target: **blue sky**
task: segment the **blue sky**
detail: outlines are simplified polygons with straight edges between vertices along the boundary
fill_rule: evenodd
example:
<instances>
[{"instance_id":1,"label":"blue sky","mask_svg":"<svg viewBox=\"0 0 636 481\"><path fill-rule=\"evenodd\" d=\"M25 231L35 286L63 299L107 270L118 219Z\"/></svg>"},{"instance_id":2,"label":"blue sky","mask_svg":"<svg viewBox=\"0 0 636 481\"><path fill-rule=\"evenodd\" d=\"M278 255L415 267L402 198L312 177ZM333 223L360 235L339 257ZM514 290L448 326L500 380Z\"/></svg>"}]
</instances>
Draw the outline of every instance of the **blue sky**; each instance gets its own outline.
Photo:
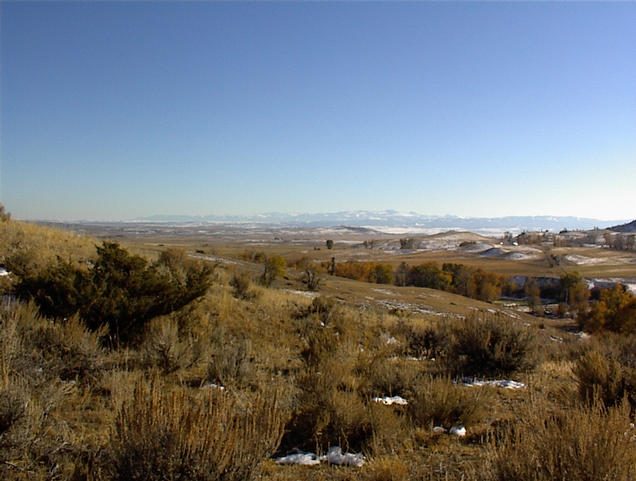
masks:
<instances>
[{"instance_id":1,"label":"blue sky","mask_svg":"<svg viewBox=\"0 0 636 481\"><path fill-rule=\"evenodd\" d=\"M463 216L566 215L612 219L636 217L636 3L415 3L228 3L201 2L1 3L1 200L15 217L30 219L126 219L155 214L252 214L262 212L318 212L391 209Z\"/></svg>"}]
</instances>

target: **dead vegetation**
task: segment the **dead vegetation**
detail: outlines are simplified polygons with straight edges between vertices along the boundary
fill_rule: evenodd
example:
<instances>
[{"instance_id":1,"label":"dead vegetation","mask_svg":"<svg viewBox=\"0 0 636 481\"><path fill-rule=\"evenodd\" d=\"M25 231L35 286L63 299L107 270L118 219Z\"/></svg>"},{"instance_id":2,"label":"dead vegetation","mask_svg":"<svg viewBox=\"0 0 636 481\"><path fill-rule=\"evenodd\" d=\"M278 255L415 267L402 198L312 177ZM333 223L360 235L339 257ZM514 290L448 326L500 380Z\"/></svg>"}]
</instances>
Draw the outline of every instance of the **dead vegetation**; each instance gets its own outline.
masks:
<instances>
[{"instance_id":1,"label":"dead vegetation","mask_svg":"<svg viewBox=\"0 0 636 481\"><path fill-rule=\"evenodd\" d=\"M634 336L599 333L587 340L553 327L485 310L468 315L479 302L467 299L461 307L449 304L459 297L440 292L439 304L448 303L449 315L420 313L348 302L346 288L338 288L338 296L306 297L294 292L302 280L273 279L271 288L252 284L263 268L251 270L232 265L216 267L210 286L199 299L148 321L135 344L117 345L105 341L107 327L88 326L80 316L44 318L36 305L5 297L0 308L0 474L7 479L112 480L134 479L225 480L359 479L368 480L495 480L602 479L624 481L633 480L636 463L636 432L634 428ZM299 449L323 454L336 445L347 451L361 451L368 461L361 467L279 466L271 458ZM45 229L4 226L5 237L28 231L24 241L34 246L50 243L49 257L32 264L37 271L55 260L56 243L69 244ZM462 386L460 376L505 377L525 383L525 389ZM399 395L407 404L384 405L374 398ZM437 429L461 425L467 429L463 438ZM78 267L83 257L75 252L69 259ZM173 251L167 261L179 263L179 255Z\"/></svg>"}]
</instances>

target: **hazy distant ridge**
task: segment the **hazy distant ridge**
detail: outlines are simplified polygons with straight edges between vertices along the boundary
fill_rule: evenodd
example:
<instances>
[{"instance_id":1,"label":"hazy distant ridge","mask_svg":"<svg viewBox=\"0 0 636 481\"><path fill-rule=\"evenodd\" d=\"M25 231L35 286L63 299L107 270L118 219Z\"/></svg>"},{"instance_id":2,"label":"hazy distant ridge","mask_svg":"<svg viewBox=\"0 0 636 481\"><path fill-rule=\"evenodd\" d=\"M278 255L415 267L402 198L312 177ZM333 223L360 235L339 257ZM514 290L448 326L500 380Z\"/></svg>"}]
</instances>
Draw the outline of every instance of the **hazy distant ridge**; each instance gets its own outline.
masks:
<instances>
[{"instance_id":1,"label":"hazy distant ridge","mask_svg":"<svg viewBox=\"0 0 636 481\"><path fill-rule=\"evenodd\" d=\"M157 215L136 219L136 221L170 223L247 223L274 224L296 226L334 226L339 225L385 227L409 227L426 229L445 228L453 229L480 230L492 228L497 230L511 228L522 230L545 230L558 231L562 229L581 229L604 228L608 225L623 224L625 220L604 220L566 216L562 217L548 216L513 216L489 218L482 217L432 216L409 212L404 213L390 210L377 212L373 211L348 211L329 213L303 213L295 214L273 213L245 216L222 216L216 215L198 216L176 215Z\"/></svg>"},{"instance_id":2,"label":"hazy distant ridge","mask_svg":"<svg viewBox=\"0 0 636 481\"><path fill-rule=\"evenodd\" d=\"M616 225L614 226L609 228L610 230L618 232L636 232L636 220L631 221L631 222L620 225Z\"/></svg>"}]
</instances>

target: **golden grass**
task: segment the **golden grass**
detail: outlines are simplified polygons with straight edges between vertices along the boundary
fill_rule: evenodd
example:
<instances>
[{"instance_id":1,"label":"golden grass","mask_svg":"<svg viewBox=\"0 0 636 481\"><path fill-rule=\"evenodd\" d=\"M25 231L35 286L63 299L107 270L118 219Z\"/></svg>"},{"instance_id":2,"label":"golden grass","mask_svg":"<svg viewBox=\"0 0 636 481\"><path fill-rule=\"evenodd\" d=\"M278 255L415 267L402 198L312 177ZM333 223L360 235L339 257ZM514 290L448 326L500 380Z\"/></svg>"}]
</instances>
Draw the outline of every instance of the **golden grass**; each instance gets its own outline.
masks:
<instances>
[{"instance_id":1,"label":"golden grass","mask_svg":"<svg viewBox=\"0 0 636 481\"><path fill-rule=\"evenodd\" d=\"M184 479L247 479L258 476L265 481L332 480L443 480L560 479L564 465L572 467L575 479L603 479L627 481L635 443L623 443L616 433L635 419L625 407L608 409L578 405L578 384L572 368L591 347L566 331L564 321L549 322L493 305L438 291L375 285L327 276L316 300L304 294L299 272L288 270L288 278L276 281L273 288L251 286L259 294L245 298L233 296L231 278L244 271L254 277L260 274L262 265L219 265L207 295L172 314L152 320L140 346L115 350L102 348L98 334L87 331L78 318L57 325L37 315L33 306L14 304L0 306L0 429L4 418L9 427L0 437L0 475L10 479L109 480L180 476ZM464 387L453 384L442 361L448 349L448 338L440 335L436 361L412 358L415 332L446 332L464 316L480 311L484 317L492 316L498 310L504 322L522 326L537 342L541 356L535 369L514 375L528 387L521 390ZM1 234L14 241L23 235L22 245L34 250L43 245L42 263L62 252L78 260L93 252L92 240L72 237L21 222ZM278 466L270 460L277 448L283 453L294 447L325 451L334 443L351 450L363 450L369 461L361 468ZM466 423L469 434L464 438L431 432L435 424ZM246 246L205 247L181 240L176 242L191 250L201 247L218 255L244 250ZM385 406L372 401L372 397L399 394L408 400L408 406ZM550 466L552 478L532 470L539 460ZM347 250L336 247L332 252L322 248L316 255L339 255ZM274 253L300 253L301 248L281 246ZM382 307L381 300L411 305L404 308ZM154 255L169 246L139 246ZM214 389L209 383L224 384L225 390ZM600 466L596 471L585 470L595 463Z\"/></svg>"}]
</instances>

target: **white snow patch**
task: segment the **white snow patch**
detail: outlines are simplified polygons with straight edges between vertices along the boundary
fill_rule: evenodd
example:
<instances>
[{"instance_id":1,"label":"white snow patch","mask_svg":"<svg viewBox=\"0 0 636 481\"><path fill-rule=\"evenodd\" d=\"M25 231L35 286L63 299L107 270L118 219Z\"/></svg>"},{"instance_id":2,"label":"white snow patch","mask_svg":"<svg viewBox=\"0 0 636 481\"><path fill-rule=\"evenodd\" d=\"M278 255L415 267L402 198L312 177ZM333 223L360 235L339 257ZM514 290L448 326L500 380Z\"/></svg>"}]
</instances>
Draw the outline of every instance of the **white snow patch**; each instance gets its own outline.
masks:
<instances>
[{"instance_id":1,"label":"white snow patch","mask_svg":"<svg viewBox=\"0 0 636 481\"><path fill-rule=\"evenodd\" d=\"M315 453L307 452L303 452L298 450L297 452L280 457L275 459L278 464L289 465L316 465L320 464L320 459Z\"/></svg>"},{"instance_id":2,"label":"white snow patch","mask_svg":"<svg viewBox=\"0 0 636 481\"><path fill-rule=\"evenodd\" d=\"M204 260L213 262L217 262L227 264L235 265L239 264L239 262L221 257L204 255L192 255L191 253L190 257L192 258Z\"/></svg>"},{"instance_id":3,"label":"white snow patch","mask_svg":"<svg viewBox=\"0 0 636 481\"><path fill-rule=\"evenodd\" d=\"M385 289L376 288L372 288L371 290L382 294L394 296L395 294L396 296L395 292Z\"/></svg>"},{"instance_id":4,"label":"white snow patch","mask_svg":"<svg viewBox=\"0 0 636 481\"><path fill-rule=\"evenodd\" d=\"M226 390L225 389L225 387L214 383L207 383L200 388L205 389L216 389L222 391Z\"/></svg>"},{"instance_id":5,"label":"white snow patch","mask_svg":"<svg viewBox=\"0 0 636 481\"><path fill-rule=\"evenodd\" d=\"M446 433L447 431L448 430L441 426L437 426L433 427L433 432L436 433Z\"/></svg>"},{"instance_id":6,"label":"white snow patch","mask_svg":"<svg viewBox=\"0 0 636 481\"><path fill-rule=\"evenodd\" d=\"M609 260L606 258L593 258L585 256L573 254L568 254L563 257L567 261L577 265L590 265L601 264L606 262Z\"/></svg>"},{"instance_id":7,"label":"white snow patch","mask_svg":"<svg viewBox=\"0 0 636 481\"><path fill-rule=\"evenodd\" d=\"M466 429L463 425L460 425L456 426L452 426L449 431L449 434L454 435L459 437L463 437L466 436Z\"/></svg>"},{"instance_id":8,"label":"white snow patch","mask_svg":"<svg viewBox=\"0 0 636 481\"><path fill-rule=\"evenodd\" d=\"M394 404L403 405L407 405L408 401L400 396L396 396L388 397L390 396L386 396L384 397L374 397L373 400L375 402L379 402L385 405L390 405Z\"/></svg>"},{"instance_id":9,"label":"white snow patch","mask_svg":"<svg viewBox=\"0 0 636 481\"><path fill-rule=\"evenodd\" d=\"M284 291L301 296L312 299L318 296L319 294L315 292L309 291L294 290L290 289L287 289Z\"/></svg>"},{"instance_id":10,"label":"white snow patch","mask_svg":"<svg viewBox=\"0 0 636 481\"><path fill-rule=\"evenodd\" d=\"M472 387L487 386L491 386L509 389L525 389L526 385L518 381L508 380L487 380L471 379L463 378L460 384L463 386Z\"/></svg>"},{"instance_id":11,"label":"white snow patch","mask_svg":"<svg viewBox=\"0 0 636 481\"><path fill-rule=\"evenodd\" d=\"M321 456L320 460L328 462L330 464L345 466L350 466L361 467L365 461L365 457L360 453L342 453L342 449L338 446L332 446L329 450L326 456Z\"/></svg>"},{"instance_id":12,"label":"white snow patch","mask_svg":"<svg viewBox=\"0 0 636 481\"><path fill-rule=\"evenodd\" d=\"M11 273L4 268L5 267L0 267L0 277L3 276L7 276Z\"/></svg>"}]
</instances>

